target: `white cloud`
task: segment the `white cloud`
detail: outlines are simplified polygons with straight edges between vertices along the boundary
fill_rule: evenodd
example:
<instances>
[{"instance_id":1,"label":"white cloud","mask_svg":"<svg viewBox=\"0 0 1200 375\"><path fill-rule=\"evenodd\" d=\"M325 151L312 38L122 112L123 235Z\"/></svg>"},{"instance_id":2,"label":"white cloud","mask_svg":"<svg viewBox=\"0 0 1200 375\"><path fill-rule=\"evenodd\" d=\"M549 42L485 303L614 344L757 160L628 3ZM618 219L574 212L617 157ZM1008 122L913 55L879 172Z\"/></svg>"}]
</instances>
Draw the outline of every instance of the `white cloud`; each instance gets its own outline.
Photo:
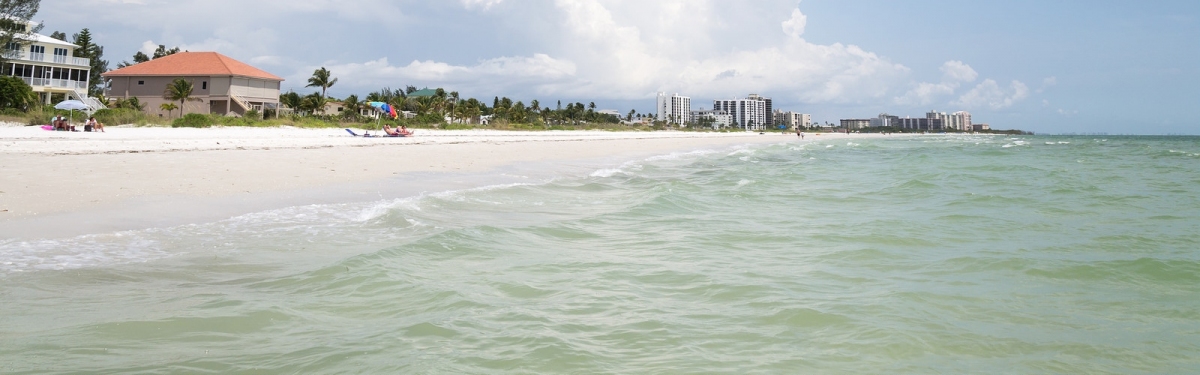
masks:
<instances>
[{"instance_id":1,"label":"white cloud","mask_svg":"<svg viewBox=\"0 0 1200 375\"><path fill-rule=\"evenodd\" d=\"M800 38L804 34L807 22L807 18L798 8L793 10L791 16L787 21L783 21L781 25L785 33L793 38Z\"/></svg>"},{"instance_id":2,"label":"white cloud","mask_svg":"<svg viewBox=\"0 0 1200 375\"><path fill-rule=\"evenodd\" d=\"M493 6L503 2L503 0L461 0L462 4L468 9L474 9L478 8L487 9Z\"/></svg>"},{"instance_id":3,"label":"white cloud","mask_svg":"<svg viewBox=\"0 0 1200 375\"><path fill-rule=\"evenodd\" d=\"M1061 108L1057 110L1057 113L1064 116L1073 116L1079 113L1078 112L1077 110L1065 110Z\"/></svg>"},{"instance_id":4,"label":"white cloud","mask_svg":"<svg viewBox=\"0 0 1200 375\"><path fill-rule=\"evenodd\" d=\"M1057 81L1056 77L1052 76L1044 79L1041 87L1035 91L1038 93L1042 93L1048 88L1057 85Z\"/></svg>"},{"instance_id":5,"label":"white cloud","mask_svg":"<svg viewBox=\"0 0 1200 375\"><path fill-rule=\"evenodd\" d=\"M991 79L986 79L973 89L963 95L956 101L951 103L969 109L985 109L997 110L1010 107L1016 103L1028 97L1029 91L1028 87L1022 82L1014 80L1008 89L1001 88L998 83Z\"/></svg>"},{"instance_id":6,"label":"white cloud","mask_svg":"<svg viewBox=\"0 0 1200 375\"><path fill-rule=\"evenodd\" d=\"M437 83L449 85L451 90L483 90L496 89L494 82L523 82L539 90L576 75L576 67L572 62L553 58L544 54L536 54L529 57L503 57L481 61L474 65L455 65L430 60L422 61L414 61L402 66L392 65L386 57L362 63L331 64L324 66L338 75L339 83L359 87L368 87L374 89L386 86L398 87L403 84ZM289 81L304 82L318 66L304 67L295 74L289 77Z\"/></svg>"},{"instance_id":7,"label":"white cloud","mask_svg":"<svg viewBox=\"0 0 1200 375\"><path fill-rule=\"evenodd\" d=\"M937 98L952 95L964 83L971 83L978 77L978 73L968 65L960 61L952 60L944 63L940 69L943 74L941 82L937 83L920 83L915 87L902 96L894 98L893 102L898 105L921 106L932 104Z\"/></svg>"}]
</instances>

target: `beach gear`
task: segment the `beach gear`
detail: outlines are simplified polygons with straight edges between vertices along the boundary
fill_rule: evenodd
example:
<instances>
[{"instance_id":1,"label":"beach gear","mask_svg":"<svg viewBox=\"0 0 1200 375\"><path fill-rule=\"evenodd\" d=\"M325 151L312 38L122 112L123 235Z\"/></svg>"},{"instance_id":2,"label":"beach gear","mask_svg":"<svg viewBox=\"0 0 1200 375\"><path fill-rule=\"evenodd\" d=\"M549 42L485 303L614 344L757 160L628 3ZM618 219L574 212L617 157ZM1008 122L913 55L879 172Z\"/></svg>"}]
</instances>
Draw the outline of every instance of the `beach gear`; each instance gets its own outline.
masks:
<instances>
[{"instance_id":1,"label":"beach gear","mask_svg":"<svg viewBox=\"0 0 1200 375\"><path fill-rule=\"evenodd\" d=\"M73 112L76 110L85 111L89 109L87 105L81 101L77 100L64 100L53 107L61 110L69 110L69 123L73 121Z\"/></svg>"},{"instance_id":2,"label":"beach gear","mask_svg":"<svg viewBox=\"0 0 1200 375\"><path fill-rule=\"evenodd\" d=\"M384 114L389 116L393 119L398 119L398 114L395 108L386 103L382 102L367 102L368 105L375 108Z\"/></svg>"}]
</instances>

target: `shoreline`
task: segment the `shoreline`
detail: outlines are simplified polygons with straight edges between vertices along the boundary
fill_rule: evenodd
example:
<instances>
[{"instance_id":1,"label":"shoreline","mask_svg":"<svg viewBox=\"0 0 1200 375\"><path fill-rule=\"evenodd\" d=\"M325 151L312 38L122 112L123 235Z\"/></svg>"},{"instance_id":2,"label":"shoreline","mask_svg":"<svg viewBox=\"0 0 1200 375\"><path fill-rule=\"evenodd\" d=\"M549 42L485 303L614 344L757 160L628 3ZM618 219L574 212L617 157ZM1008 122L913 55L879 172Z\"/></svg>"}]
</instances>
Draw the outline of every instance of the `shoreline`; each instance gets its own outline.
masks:
<instances>
[{"instance_id":1,"label":"shoreline","mask_svg":"<svg viewBox=\"0 0 1200 375\"><path fill-rule=\"evenodd\" d=\"M620 132L592 131L525 132L475 130L463 131L420 130L414 138L353 138L340 129L260 128L218 128L192 129L115 127L104 133L66 133L20 128L0 128L0 163L7 170L0 182L0 238L57 238L214 221L248 213L305 204L344 203L389 197L411 196L434 189L469 188L495 181L503 171L538 165L544 170L616 163L657 154L750 144L799 142L795 134L765 133ZM806 142L818 139L881 137L867 134L824 134L805 138Z\"/></svg>"}]
</instances>

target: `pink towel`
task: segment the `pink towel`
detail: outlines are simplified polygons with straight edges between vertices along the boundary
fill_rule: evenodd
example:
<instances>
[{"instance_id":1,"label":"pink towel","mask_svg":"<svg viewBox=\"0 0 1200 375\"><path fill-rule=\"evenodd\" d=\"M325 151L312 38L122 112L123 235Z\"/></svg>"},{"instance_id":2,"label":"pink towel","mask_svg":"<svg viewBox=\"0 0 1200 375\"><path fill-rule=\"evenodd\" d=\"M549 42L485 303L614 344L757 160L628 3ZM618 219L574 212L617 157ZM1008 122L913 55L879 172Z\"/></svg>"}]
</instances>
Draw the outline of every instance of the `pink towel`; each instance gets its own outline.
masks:
<instances>
[{"instance_id":1,"label":"pink towel","mask_svg":"<svg viewBox=\"0 0 1200 375\"><path fill-rule=\"evenodd\" d=\"M44 130L53 131L54 129L55 128L51 125L43 125L40 127Z\"/></svg>"}]
</instances>

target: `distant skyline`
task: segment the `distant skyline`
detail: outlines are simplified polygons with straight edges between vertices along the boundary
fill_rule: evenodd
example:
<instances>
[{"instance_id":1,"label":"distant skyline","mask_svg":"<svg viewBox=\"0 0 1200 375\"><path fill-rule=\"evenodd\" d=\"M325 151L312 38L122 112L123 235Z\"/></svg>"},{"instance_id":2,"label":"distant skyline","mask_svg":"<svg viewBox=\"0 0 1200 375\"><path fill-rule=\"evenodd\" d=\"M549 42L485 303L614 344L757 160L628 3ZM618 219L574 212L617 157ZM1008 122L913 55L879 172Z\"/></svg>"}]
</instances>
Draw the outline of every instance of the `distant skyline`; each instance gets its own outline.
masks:
<instances>
[{"instance_id":1,"label":"distant skyline","mask_svg":"<svg viewBox=\"0 0 1200 375\"><path fill-rule=\"evenodd\" d=\"M58 30L70 35L89 27L112 69L139 50L148 53L159 44L186 50L219 52L286 78L282 88L308 94L305 82L316 68L327 66L340 81L328 91L334 96L361 95L385 87L440 87L489 102L496 95L521 100L596 102L598 108L653 113L657 91L691 96L693 108L710 107L713 99L743 98L752 92L773 98L775 108L812 114L815 122L874 117L881 112L902 116L923 116L926 111L971 111L976 122L1043 133L1200 134L1200 118L1192 113L1200 99L1200 3L1192 1L993 2L849 0L762 1L670 0L464 0L439 2L366 0L351 4L329 0L303 1L60 0L43 2L35 20L45 22L44 35Z\"/></svg>"}]
</instances>

